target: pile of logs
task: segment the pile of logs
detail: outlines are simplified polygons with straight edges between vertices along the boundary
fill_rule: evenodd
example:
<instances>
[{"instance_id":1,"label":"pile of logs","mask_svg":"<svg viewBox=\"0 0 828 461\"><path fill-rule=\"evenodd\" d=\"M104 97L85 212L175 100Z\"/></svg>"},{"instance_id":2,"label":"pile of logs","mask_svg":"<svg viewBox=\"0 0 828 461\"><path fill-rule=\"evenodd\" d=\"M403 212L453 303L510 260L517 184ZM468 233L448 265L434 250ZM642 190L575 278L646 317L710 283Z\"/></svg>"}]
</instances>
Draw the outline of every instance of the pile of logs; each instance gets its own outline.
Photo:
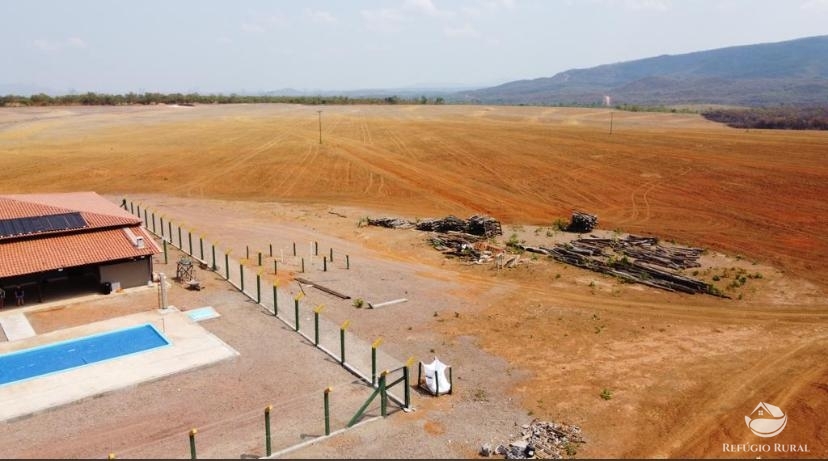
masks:
<instances>
[{"instance_id":1,"label":"pile of logs","mask_svg":"<svg viewBox=\"0 0 828 461\"><path fill-rule=\"evenodd\" d=\"M380 218L367 218L368 225L384 227L389 228L409 228L414 227L412 223L406 220L401 218L382 217Z\"/></svg>"},{"instance_id":2,"label":"pile of logs","mask_svg":"<svg viewBox=\"0 0 828 461\"><path fill-rule=\"evenodd\" d=\"M624 280L670 291L676 291L694 294L703 293L724 296L706 283L677 273L678 270L701 266L698 260L704 250L699 248L681 247L666 247L659 245L656 238L631 235L624 239L581 238L568 243L558 244L554 248L520 246L523 250L547 255L561 262L598 272L618 277Z\"/></svg>"},{"instance_id":3,"label":"pile of logs","mask_svg":"<svg viewBox=\"0 0 828 461\"><path fill-rule=\"evenodd\" d=\"M487 238L492 238L497 235L502 235L501 223L491 217L479 215L475 215L468 219L467 232L471 234L484 236Z\"/></svg>"},{"instance_id":4,"label":"pile of logs","mask_svg":"<svg viewBox=\"0 0 828 461\"><path fill-rule=\"evenodd\" d=\"M472 216L467 220L463 220L451 215L441 219L428 219L422 220L415 225L417 229L423 231L429 231L446 233L451 231L460 232L491 238L497 235L502 235L502 231L500 222L491 217L479 215Z\"/></svg>"},{"instance_id":5,"label":"pile of logs","mask_svg":"<svg viewBox=\"0 0 828 461\"><path fill-rule=\"evenodd\" d=\"M391 217L369 218L367 220L368 225L392 228L409 228L414 227L418 230L425 231L445 233L450 232L459 232L491 238L497 235L502 235L501 223L495 219L487 216L479 215L471 216L468 220L464 220L452 215L442 218L432 218L424 219L414 223L404 219Z\"/></svg>"},{"instance_id":6,"label":"pile of logs","mask_svg":"<svg viewBox=\"0 0 828 461\"><path fill-rule=\"evenodd\" d=\"M501 444L494 450L497 454L504 455L506 459L560 459L574 456L579 445L585 443L579 426L534 420L531 424L523 426L520 436L506 446Z\"/></svg>"},{"instance_id":7,"label":"pile of logs","mask_svg":"<svg viewBox=\"0 0 828 461\"><path fill-rule=\"evenodd\" d=\"M466 221L452 215L447 216L447 217L440 219L439 218L427 219L422 220L416 224L416 229L422 231L447 232L451 231L466 232L468 226L467 225Z\"/></svg>"},{"instance_id":8,"label":"pile of logs","mask_svg":"<svg viewBox=\"0 0 828 461\"><path fill-rule=\"evenodd\" d=\"M566 231L581 233L591 232L597 226L598 220L597 216L583 212L575 211L572 215L570 222L567 227Z\"/></svg>"}]
</instances>

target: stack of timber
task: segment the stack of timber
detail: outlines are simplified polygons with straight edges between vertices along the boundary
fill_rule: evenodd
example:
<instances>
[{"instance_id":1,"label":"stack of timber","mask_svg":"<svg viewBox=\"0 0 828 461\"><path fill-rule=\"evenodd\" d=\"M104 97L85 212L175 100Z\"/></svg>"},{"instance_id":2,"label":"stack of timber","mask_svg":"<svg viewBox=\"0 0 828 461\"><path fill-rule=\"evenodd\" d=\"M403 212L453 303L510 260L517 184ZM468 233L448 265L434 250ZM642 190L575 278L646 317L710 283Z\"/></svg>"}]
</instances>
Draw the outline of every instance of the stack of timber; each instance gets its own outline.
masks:
<instances>
[{"instance_id":1,"label":"stack of timber","mask_svg":"<svg viewBox=\"0 0 828 461\"><path fill-rule=\"evenodd\" d=\"M423 231L432 231L445 233L451 231L462 232L466 232L468 227L466 221L452 215L446 217L441 219L437 218L427 219L422 220L416 224L416 229Z\"/></svg>"},{"instance_id":2,"label":"stack of timber","mask_svg":"<svg viewBox=\"0 0 828 461\"><path fill-rule=\"evenodd\" d=\"M418 230L444 233L453 231L491 238L497 235L502 235L502 231L500 222L491 217L480 215L475 215L466 220L461 219L451 215L441 219L435 218L422 220L415 225Z\"/></svg>"},{"instance_id":3,"label":"stack of timber","mask_svg":"<svg viewBox=\"0 0 828 461\"><path fill-rule=\"evenodd\" d=\"M706 282L685 276L676 271L700 266L698 260L704 250L699 248L673 246L671 247L660 246L656 238L631 235L623 239L582 238L550 248L520 246L523 250L547 255L561 262L597 272L608 274L630 282L638 283L656 288L693 294L702 293L725 297Z\"/></svg>"},{"instance_id":4,"label":"stack of timber","mask_svg":"<svg viewBox=\"0 0 828 461\"><path fill-rule=\"evenodd\" d=\"M477 215L471 216L467 221L452 215L443 218L429 218L413 223L404 219L391 217L369 218L367 220L368 225L392 228L409 228L414 227L418 230L425 231L445 233L452 232L458 232L491 238L498 235L502 235L501 223L494 218L482 215Z\"/></svg>"},{"instance_id":5,"label":"stack of timber","mask_svg":"<svg viewBox=\"0 0 828 461\"><path fill-rule=\"evenodd\" d=\"M591 232L597 226L598 220L597 216L585 212L575 211L572 215L570 222L566 230L570 232L575 232L580 233Z\"/></svg>"},{"instance_id":6,"label":"stack of timber","mask_svg":"<svg viewBox=\"0 0 828 461\"><path fill-rule=\"evenodd\" d=\"M475 215L468 219L467 232L471 234L484 236L487 238L492 238L497 235L502 235L502 230L500 222L491 217L479 215Z\"/></svg>"},{"instance_id":7,"label":"stack of timber","mask_svg":"<svg viewBox=\"0 0 828 461\"><path fill-rule=\"evenodd\" d=\"M389 228L409 228L414 227L412 223L406 220L401 218L382 217L380 218L367 218L368 225L384 227Z\"/></svg>"}]
</instances>

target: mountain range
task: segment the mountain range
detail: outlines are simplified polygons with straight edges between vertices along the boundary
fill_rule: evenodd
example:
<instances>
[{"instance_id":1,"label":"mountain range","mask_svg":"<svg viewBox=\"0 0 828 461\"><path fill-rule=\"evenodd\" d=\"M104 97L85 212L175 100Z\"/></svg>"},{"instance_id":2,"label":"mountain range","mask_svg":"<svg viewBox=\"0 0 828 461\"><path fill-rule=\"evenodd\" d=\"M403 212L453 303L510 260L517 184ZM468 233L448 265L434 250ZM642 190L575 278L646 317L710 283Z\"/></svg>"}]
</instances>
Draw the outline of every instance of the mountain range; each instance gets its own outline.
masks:
<instances>
[{"instance_id":1,"label":"mountain range","mask_svg":"<svg viewBox=\"0 0 828 461\"><path fill-rule=\"evenodd\" d=\"M587 68L567 70L551 77L514 81L493 87L454 93L448 99L452 101L495 104L564 105L574 104L581 105L638 105L716 104L751 106L794 105L825 105L828 100L828 35L779 42L730 47L677 55L666 55Z\"/></svg>"}]
</instances>

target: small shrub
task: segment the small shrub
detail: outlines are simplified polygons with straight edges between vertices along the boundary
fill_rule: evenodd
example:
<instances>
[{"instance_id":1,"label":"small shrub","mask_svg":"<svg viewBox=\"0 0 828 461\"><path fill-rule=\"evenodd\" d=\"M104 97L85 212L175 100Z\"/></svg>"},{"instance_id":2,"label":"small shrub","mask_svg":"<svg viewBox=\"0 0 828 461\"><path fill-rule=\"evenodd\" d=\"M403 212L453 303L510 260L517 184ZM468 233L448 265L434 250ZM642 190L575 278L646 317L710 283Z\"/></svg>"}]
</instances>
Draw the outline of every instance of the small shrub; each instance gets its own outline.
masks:
<instances>
[{"instance_id":1,"label":"small shrub","mask_svg":"<svg viewBox=\"0 0 828 461\"><path fill-rule=\"evenodd\" d=\"M362 298L355 298L353 302L353 306L356 308L361 308L363 307L365 302L364 301Z\"/></svg>"},{"instance_id":2,"label":"small shrub","mask_svg":"<svg viewBox=\"0 0 828 461\"><path fill-rule=\"evenodd\" d=\"M712 278L713 281L719 281L720 279L719 275L714 275Z\"/></svg>"},{"instance_id":3,"label":"small shrub","mask_svg":"<svg viewBox=\"0 0 828 461\"><path fill-rule=\"evenodd\" d=\"M552 225L553 229L559 230L560 231L564 231L568 228L569 224L570 223L566 220L562 218L557 218L553 223Z\"/></svg>"},{"instance_id":4,"label":"small shrub","mask_svg":"<svg viewBox=\"0 0 828 461\"><path fill-rule=\"evenodd\" d=\"M612 398L612 391L606 388L605 388L601 391L600 396L601 398L605 400L611 400Z\"/></svg>"}]
</instances>

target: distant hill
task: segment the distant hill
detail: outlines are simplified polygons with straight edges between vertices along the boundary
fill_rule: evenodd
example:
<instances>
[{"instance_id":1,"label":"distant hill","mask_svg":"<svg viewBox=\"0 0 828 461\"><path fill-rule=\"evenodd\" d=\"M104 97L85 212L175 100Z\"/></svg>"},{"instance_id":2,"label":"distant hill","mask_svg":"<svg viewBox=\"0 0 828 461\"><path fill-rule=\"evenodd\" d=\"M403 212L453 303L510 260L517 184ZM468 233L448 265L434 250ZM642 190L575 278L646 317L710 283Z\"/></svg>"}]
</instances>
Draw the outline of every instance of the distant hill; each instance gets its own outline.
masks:
<instances>
[{"instance_id":1,"label":"distant hill","mask_svg":"<svg viewBox=\"0 0 828 461\"><path fill-rule=\"evenodd\" d=\"M456 93L451 96L451 101L512 104L577 104L581 105L602 104L605 96L610 96L612 105L626 104L631 105L715 104L758 106L785 104L804 105L826 104L828 97L828 35L780 42L723 48L678 55L667 55L594 67L587 69L574 69L559 73L552 77L516 81L489 88Z\"/></svg>"}]
</instances>

